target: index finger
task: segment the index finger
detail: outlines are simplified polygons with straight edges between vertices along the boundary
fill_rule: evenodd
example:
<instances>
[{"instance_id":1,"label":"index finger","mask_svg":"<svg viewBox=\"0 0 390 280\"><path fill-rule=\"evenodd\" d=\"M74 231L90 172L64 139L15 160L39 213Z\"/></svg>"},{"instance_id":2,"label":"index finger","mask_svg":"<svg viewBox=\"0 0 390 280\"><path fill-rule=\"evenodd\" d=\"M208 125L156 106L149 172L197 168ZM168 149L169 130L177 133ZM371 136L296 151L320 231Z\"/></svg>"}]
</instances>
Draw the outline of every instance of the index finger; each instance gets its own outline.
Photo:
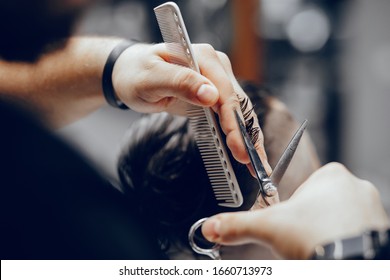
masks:
<instances>
[{"instance_id":1,"label":"index finger","mask_svg":"<svg viewBox=\"0 0 390 280\"><path fill-rule=\"evenodd\" d=\"M238 95L245 96L245 94L239 85L234 76L228 57L224 53L216 52L210 45L194 45L195 52L198 52L197 58L201 72L201 74L208 78L217 88L219 93L219 98L217 102L213 107L213 110L218 114L221 127L226 136L226 142L235 159L243 164L250 164L249 156L245 148L239 128L235 118L234 111L240 108ZM263 135L260 129L259 137L255 146L267 172L270 173L271 169L268 162L264 147ZM253 112L256 125L259 126L256 115Z\"/></svg>"}]
</instances>

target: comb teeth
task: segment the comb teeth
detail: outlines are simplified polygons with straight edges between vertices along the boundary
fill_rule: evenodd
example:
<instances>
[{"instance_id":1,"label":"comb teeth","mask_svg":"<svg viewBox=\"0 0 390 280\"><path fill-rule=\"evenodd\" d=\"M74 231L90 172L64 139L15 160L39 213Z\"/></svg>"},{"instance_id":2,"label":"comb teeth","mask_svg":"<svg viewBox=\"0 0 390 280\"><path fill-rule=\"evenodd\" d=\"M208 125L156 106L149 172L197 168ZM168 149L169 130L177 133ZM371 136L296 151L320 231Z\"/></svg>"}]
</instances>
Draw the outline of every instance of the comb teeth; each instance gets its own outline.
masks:
<instances>
[{"instance_id":1,"label":"comb teeth","mask_svg":"<svg viewBox=\"0 0 390 280\"><path fill-rule=\"evenodd\" d=\"M194 134L195 139L211 184L215 196L219 206L236 208L241 206L243 202L243 197L229 158L214 112L211 109L188 105L187 114L189 118L190 128ZM183 66L188 67L200 73L192 48L179 8L174 2L168 2L159 6L154 9L161 32L169 54L170 62Z\"/></svg>"},{"instance_id":2,"label":"comb teeth","mask_svg":"<svg viewBox=\"0 0 390 280\"><path fill-rule=\"evenodd\" d=\"M199 72L199 70L193 58L194 56L190 41L184 24L182 20L180 11L176 4L171 2L168 2L154 9L161 33L164 41L169 52L170 62L176 64L191 68L192 69Z\"/></svg>"},{"instance_id":3,"label":"comb teeth","mask_svg":"<svg viewBox=\"0 0 390 280\"><path fill-rule=\"evenodd\" d=\"M209 110L200 107L192 106L186 110L190 121L190 127L192 130L205 167L216 199L219 203L220 206L231 207L238 207L242 205L243 201L241 192L225 148L221 139L220 131L214 126L210 126L207 116Z\"/></svg>"}]
</instances>

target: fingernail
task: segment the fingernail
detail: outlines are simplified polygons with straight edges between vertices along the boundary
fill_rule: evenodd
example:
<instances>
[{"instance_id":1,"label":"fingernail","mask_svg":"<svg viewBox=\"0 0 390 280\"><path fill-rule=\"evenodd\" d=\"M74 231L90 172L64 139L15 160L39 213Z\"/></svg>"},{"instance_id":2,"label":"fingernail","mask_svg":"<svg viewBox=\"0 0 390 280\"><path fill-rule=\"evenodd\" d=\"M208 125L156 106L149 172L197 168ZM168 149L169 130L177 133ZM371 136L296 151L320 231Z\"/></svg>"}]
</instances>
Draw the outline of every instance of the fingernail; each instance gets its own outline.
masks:
<instances>
[{"instance_id":1,"label":"fingernail","mask_svg":"<svg viewBox=\"0 0 390 280\"><path fill-rule=\"evenodd\" d=\"M215 87L207 84L203 84L198 90L197 95L198 100L203 104L206 105L212 105L215 103L219 96L218 91Z\"/></svg>"}]
</instances>

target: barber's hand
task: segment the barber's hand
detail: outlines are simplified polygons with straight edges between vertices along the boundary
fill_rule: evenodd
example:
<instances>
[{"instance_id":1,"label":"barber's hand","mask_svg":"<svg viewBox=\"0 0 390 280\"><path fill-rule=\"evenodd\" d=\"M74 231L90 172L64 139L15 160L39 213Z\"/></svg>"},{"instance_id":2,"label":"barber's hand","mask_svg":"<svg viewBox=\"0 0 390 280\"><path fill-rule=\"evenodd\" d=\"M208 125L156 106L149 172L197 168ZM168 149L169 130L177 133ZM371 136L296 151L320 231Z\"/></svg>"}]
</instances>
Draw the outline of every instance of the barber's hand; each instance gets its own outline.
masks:
<instances>
[{"instance_id":1,"label":"barber's hand","mask_svg":"<svg viewBox=\"0 0 390 280\"><path fill-rule=\"evenodd\" d=\"M164 44L149 45L145 44L136 44L125 51L118 59L113 72L113 84L119 99L135 111L147 113L165 111L176 114L185 114L186 103L212 108L219 116L222 129L226 135L227 144L236 160L244 164L249 164L250 160L243 144L241 135L232 110L240 109L238 95L242 98L245 94L234 77L229 60L226 55L213 49L210 45L202 44L194 44L193 48L200 68L201 74L187 68L169 63L168 53ZM263 136L260 130L257 148L260 156L268 172L272 171L268 164L263 144ZM252 112L257 127L258 125L257 116Z\"/></svg>"},{"instance_id":2,"label":"barber's hand","mask_svg":"<svg viewBox=\"0 0 390 280\"><path fill-rule=\"evenodd\" d=\"M289 200L265 209L255 211L226 214L220 214L207 220L203 226L202 231L206 238L214 242L229 245L257 242L263 242L269 245L280 255L285 258L297 259L308 258L314 251L315 246L333 241L338 238L351 237L359 234L368 229L386 229L389 225L389 221L383 208L377 190L371 183L359 179L353 175L340 164L333 163L325 166L314 173L295 193Z\"/></svg>"}]
</instances>

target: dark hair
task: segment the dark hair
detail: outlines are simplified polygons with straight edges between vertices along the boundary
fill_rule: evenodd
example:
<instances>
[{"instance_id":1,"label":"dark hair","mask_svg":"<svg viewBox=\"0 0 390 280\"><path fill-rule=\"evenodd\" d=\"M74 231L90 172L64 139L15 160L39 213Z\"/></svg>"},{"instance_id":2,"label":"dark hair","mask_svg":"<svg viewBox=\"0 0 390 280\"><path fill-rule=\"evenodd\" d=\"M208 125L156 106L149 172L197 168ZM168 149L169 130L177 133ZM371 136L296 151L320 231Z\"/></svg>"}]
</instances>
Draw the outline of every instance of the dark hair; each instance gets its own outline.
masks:
<instances>
[{"instance_id":1,"label":"dark hair","mask_svg":"<svg viewBox=\"0 0 390 280\"><path fill-rule=\"evenodd\" d=\"M139 214L150 222L151 229L156 233L162 249L168 249L172 241L187 245L187 234L191 225L199 219L224 211L233 211L227 208L222 209L217 204L199 152L190 130L187 118L170 115L166 113L144 115L140 120L133 123L124 138L124 143L118 163L118 171L122 186L125 194L136 197ZM239 182L244 198L254 194L256 199L258 187L257 183L244 166L232 159L232 164ZM260 124L263 125L268 108L266 95L258 88L251 85L243 85L251 99L255 104L255 111L258 115ZM245 204L240 210L248 210L253 203L253 199ZM242 101L241 107L247 106L248 102ZM241 108L245 112L249 108Z\"/></svg>"},{"instance_id":2,"label":"dark hair","mask_svg":"<svg viewBox=\"0 0 390 280\"><path fill-rule=\"evenodd\" d=\"M13 0L11 1L0 1L0 57L5 60L16 61L34 62L44 53L62 48L66 45L67 39L72 34L75 22L83 11L85 7L79 7L75 8L69 7L66 9L58 7L57 2L49 0Z\"/></svg>"}]
</instances>

